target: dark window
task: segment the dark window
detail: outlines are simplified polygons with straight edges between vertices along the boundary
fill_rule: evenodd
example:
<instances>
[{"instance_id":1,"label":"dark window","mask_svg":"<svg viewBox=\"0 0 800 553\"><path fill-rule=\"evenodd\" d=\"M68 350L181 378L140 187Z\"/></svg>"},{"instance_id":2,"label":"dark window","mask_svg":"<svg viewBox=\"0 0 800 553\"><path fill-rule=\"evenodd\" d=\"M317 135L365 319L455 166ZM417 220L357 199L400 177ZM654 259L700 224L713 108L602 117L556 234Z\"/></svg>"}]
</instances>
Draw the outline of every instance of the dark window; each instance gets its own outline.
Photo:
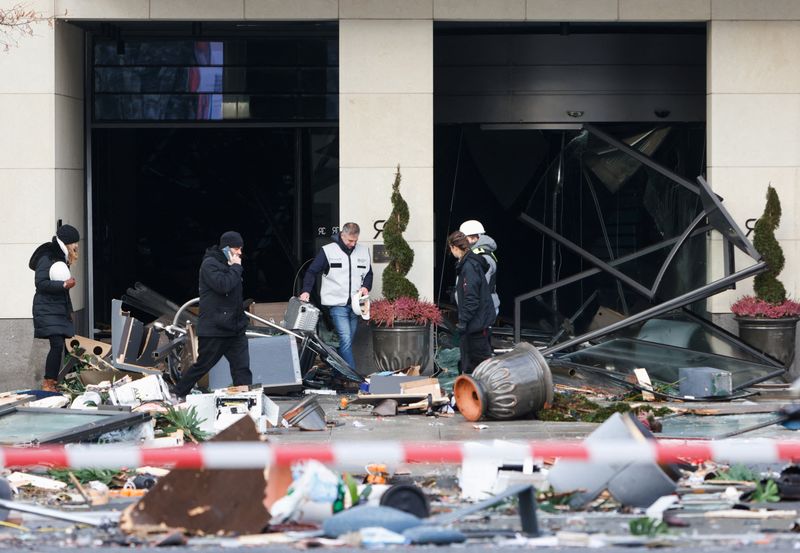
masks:
<instances>
[{"instance_id":1,"label":"dark window","mask_svg":"<svg viewBox=\"0 0 800 553\"><path fill-rule=\"evenodd\" d=\"M328 37L204 40L127 40L120 42L98 38L94 44L93 117L98 122L133 121L208 121L241 120L271 122L338 121L338 41Z\"/></svg>"}]
</instances>

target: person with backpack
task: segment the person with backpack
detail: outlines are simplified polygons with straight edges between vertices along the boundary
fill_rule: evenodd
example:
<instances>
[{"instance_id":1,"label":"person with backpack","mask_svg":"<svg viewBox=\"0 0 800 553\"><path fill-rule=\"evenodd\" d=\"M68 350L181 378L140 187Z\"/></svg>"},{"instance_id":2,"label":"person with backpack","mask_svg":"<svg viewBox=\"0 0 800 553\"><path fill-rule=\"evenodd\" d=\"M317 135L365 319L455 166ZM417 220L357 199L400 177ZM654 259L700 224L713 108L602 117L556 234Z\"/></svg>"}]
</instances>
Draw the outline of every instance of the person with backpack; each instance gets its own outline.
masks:
<instances>
[{"instance_id":1,"label":"person with backpack","mask_svg":"<svg viewBox=\"0 0 800 553\"><path fill-rule=\"evenodd\" d=\"M483 257L473 252L465 234L460 231L455 231L448 238L447 242L450 252L456 260L456 300L458 308L458 322L456 327L460 336L459 345L461 356L459 374L469 374L483 361L491 357L493 353L489 340L490 328L496 316L485 274L488 269L488 263Z\"/></svg>"},{"instance_id":2,"label":"person with backpack","mask_svg":"<svg viewBox=\"0 0 800 553\"><path fill-rule=\"evenodd\" d=\"M473 253L482 256L488 264L489 268L486 273L486 279L489 286L491 295L495 310L495 315L499 315L499 310L500 302L496 287L497 273L497 258L495 253L497 249L497 244L495 240L486 233L483 224L476 220L467 220L461 224L459 230L466 235Z\"/></svg>"}]
</instances>

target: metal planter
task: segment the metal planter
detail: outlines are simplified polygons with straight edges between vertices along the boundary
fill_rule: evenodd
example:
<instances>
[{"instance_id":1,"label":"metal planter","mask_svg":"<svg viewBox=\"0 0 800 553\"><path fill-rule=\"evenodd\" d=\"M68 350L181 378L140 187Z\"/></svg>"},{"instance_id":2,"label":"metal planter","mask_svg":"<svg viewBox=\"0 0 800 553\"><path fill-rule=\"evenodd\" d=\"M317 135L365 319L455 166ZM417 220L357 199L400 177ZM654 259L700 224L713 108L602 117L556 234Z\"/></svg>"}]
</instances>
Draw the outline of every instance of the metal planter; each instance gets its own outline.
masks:
<instances>
[{"instance_id":1,"label":"metal planter","mask_svg":"<svg viewBox=\"0 0 800 553\"><path fill-rule=\"evenodd\" d=\"M464 417L472 422L485 417L500 420L522 418L533 412L537 412L553 401L553 386L552 377L549 367L537 348L522 341L512 351L483 361L470 376L462 375L457 378L454 385L457 406Z\"/></svg>"},{"instance_id":2,"label":"metal planter","mask_svg":"<svg viewBox=\"0 0 800 553\"><path fill-rule=\"evenodd\" d=\"M373 352L374 358L378 371L396 371L419 365L423 370L427 365L430 358L431 334L430 325L396 324L392 327L372 326Z\"/></svg>"},{"instance_id":3,"label":"metal planter","mask_svg":"<svg viewBox=\"0 0 800 553\"><path fill-rule=\"evenodd\" d=\"M739 335L741 339L760 351L778 360L785 366L790 365L794 359L795 347L796 326L800 318L792 317L773 319L749 317L736 317L739 327Z\"/></svg>"}]
</instances>

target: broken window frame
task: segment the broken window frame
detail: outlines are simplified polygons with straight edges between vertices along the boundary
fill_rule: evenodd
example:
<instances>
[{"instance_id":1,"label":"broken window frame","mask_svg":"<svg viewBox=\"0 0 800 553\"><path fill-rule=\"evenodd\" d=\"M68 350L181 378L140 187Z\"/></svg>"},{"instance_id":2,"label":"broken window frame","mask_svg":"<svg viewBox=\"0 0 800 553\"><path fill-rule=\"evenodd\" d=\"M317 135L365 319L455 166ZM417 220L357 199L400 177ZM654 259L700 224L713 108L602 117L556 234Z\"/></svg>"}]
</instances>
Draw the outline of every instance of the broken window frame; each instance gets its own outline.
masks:
<instances>
[{"instance_id":1,"label":"broken window frame","mask_svg":"<svg viewBox=\"0 0 800 553\"><path fill-rule=\"evenodd\" d=\"M601 272L609 274L651 302L657 298L657 293L664 275L681 247L690 238L715 229L722 235L725 276L679 296L657 304L643 311L600 329L585 333L560 343L550 345L541 351L543 355L549 356L587 341L598 339L648 319L691 304L734 286L736 282L751 277L766 269L766 264L722 204L720 198L712 191L703 177L697 177L697 185L667 169L652 159L591 125L585 124L582 129L614 148L629 155L641 163L699 196L703 209L680 235L650 246L640 251L606 262L523 212L520 216L520 220L594 265L594 267L520 295L514 297L514 342L518 343L521 338L521 306L522 302L542 295ZM616 266L667 247L672 247L662 265L652 286L648 288L618 270ZM738 248L755 261L755 265L735 271L733 251L734 247ZM586 303L568 320L574 320L585 307Z\"/></svg>"},{"instance_id":2,"label":"broken window frame","mask_svg":"<svg viewBox=\"0 0 800 553\"><path fill-rule=\"evenodd\" d=\"M105 420L84 423L66 430L51 432L44 431L29 442L5 442L0 436L0 445L44 444L73 443L92 439L108 432L132 426L145 422L151 418L149 413L109 411L103 410L68 410L48 408L24 407L11 406L0 409L0 418L18 413L44 414L54 416L61 414L96 417L101 415Z\"/></svg>"}]
</instances>

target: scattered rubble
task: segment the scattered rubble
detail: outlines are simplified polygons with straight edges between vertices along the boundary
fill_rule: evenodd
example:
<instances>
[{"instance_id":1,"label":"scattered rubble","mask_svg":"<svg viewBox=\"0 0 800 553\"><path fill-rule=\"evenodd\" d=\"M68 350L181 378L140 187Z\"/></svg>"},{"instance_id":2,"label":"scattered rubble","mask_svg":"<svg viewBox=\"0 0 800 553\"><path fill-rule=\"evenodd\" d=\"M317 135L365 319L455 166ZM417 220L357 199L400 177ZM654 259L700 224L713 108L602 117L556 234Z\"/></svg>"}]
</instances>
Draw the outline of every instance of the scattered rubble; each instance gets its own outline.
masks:
<instances>
[{"instance_id":1,"label":"scattered rubble","mask_svg":"<svg viewBox=\"0 0 800 553\"><path fill-rule=\"evenodd\" d=\"M207 535L224 534L250 534L262 532L269 521L270 515L263 504L265 484L264 470L242 469L238 470L173 470L157 482L142 499L124 511L121 521L121 527L125 532L146 535L155 530L159 533L170 533L176 530L191 534ZM259 440L259 433L248 416L236 422L216 436L213 441L233 442Z\"/></svg>"},{"instance_id":2,"label":"scattered rubble","mask_svg":"<svg viewBox=\"0 0 800 553\"><path fill-rule=\"evenodd\" d=\"M602 446L604 441L691 438L688 428L710 439L736 433L792 432L800 415L797 406L776 404L785 390L763 385L757 392L773 402L758 404L735 398L756 393L739 389L731 372L714 367L675 367L676 380L665 382L665 372L635 366L625 378L597 377L617 392L596 383L592 369L551 371L536 347L524 342L487 362L470 375L459 376L439 365L433 374L420 374L419 367L361 377L309 328L287 328L286 318L314 317L314 313L285 315L279 324L263 305L251 306L253 343L271 345L254 349L254 366L266 358L281 359L281 372L272 374L268 364L252 387L226 387L214 376L179 404L168 387L194 357L193 313L139 286L127 298L158 318L145 325L119 304L111 344L76 336L60 376L60 394L28 390L0 393L0 444L29 448L56 443L114 443L152 448L196 446L207 441L333 441L341 431L343 448L356 432L360 439L458 440L496 438L525 439L546 428ZM490 539L500 545L596 547L619 544L671 545L702 527L707 535L744 527L751 537L762 531L788 532L799 519L789 500L800 498L798 466L748 467L682 460L680 464L579 462L559 459L493 458L492 449L508 451L508 441L469 443L472 452L481 449L481 460L464 461L457 475L431 466L413 474L393 461L391 448L363 446L364 467L342 473L315 461L240 470L144 467L134 470L97 468L17 470L7 466L0 477L0 521L15 517L0 539L46 539L50 535L22 529L28 515L93 529L95 538L58 536L67 543L85 546L95 543L208 546L296 543L306 546L463 543ZM698 405L691 396L725 401ZM440 351L436 359L452 357L453 349ZM649 325L647 337L664 325Z\"/></svg>"}]
</instances>

